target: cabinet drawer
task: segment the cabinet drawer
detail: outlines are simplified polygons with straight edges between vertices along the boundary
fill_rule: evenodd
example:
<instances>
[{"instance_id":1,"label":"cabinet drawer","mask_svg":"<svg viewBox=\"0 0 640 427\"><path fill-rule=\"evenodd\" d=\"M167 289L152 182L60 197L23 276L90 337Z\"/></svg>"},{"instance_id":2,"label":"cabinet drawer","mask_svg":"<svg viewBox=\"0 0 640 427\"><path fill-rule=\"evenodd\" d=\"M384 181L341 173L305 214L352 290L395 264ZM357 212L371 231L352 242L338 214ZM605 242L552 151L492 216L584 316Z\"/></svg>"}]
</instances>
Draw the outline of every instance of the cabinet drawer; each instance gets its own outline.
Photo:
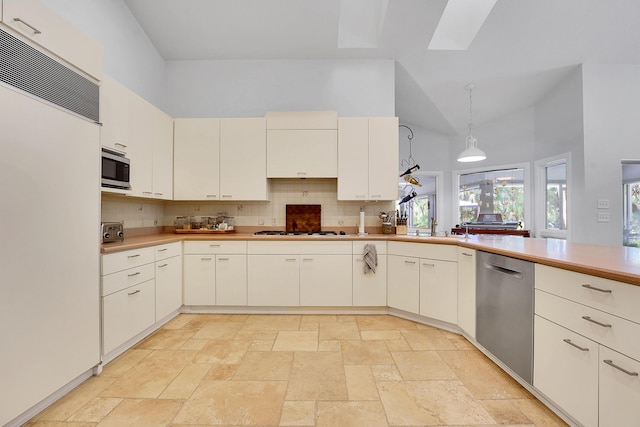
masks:
<instances>
[{"instance_id":1,"label":"cabinet drawer","mask_svg":"<svg viewBox=\"0 0 640 427\"><path fill-rule=\"evenodd\" d=\"M577 333L631 357L640 360L640 341L638 337L640 333L640 325L602 311L597 310L545 292L537 289L535 295L535 308L536 314Z\"/></svg>"},{"instance_id":2,"label":"cabinet drawer","mask_svg":"<svg viewBox=\"0 0 640 427\"><path fill-rule=\"evenodd\" d=\"M176 242L167 244L155 246L154 251L155 249L155 260L157 261L181 255L182 253L182 246L181 242Z\"/></svg>"},{"instance_id":3,"label":"cabinet drawer","mask_svg":"<svg viewBox=\"0 0 640 427\"><path fill-rule=\"evenodd\" d=\"M184 254L247 254L247 241L186 241L184 244Z\"/></svg>"},{"instance_id":4,"label":"cabinet drawer","mask_svg":"<svg viewBox=\"0 0 640 427\"><path fill-rule=\"evenodd\" d=\"M154 262L155 258L153 247L139 249L102 255L102 274L105 275L116 272Z\"/></svg>"},{"instance_id":5,"label":"cabinet drawer","mask_svg":"<svg viewBox=\"0 0 640 427\"><path fill-rule=\"evenodd\" d=\"M274 241L248 241L248 253L251 254L315 254L319 255L324 254L341 254L352 255L352 243L348 241Z\"/></svg>"},{"instance_id":6,"label":"cabinet drawer","mask_svg":"<svg viewBox=\"0 0 640 427\"><path fill-rule=\"evenodd\" d=\"M534 360L534 374L533 385L560 407L585 426L598 426L598 377L599 347L597 343L536 315L535 317Z\"/></svg>"},{"instance_id":7,"label":"cabinet drawer","mask_svg":"<svg viewBox=\"0 0 640 427\"><path fill-rule=\"evenodd\" d=\"M639 415L638 402L640 402L640 362L633 360L607 348L601 346L599 367L600 379L600 422L599 426L639 426Z\"/></svg>"},{"instance_id":8,"label":"cabinet drawer","mask_svg":"<svg viewBox=\"0 0 640 427\"><path fill-rule=\"evenodd\" d=\"M535 284L536 288L609 313L635 322L640 323L640 287L611 280L542 265L536 263L535 278Z\"/></svg>"},{"instance_id":9,"label":"cabinet drawer","mask_svg":"<svg viewBox=\"0 0 640 427\"><path fill-rule=\"evenodd\" d=\"M352 247L353 255L363 255L364 251L364 246L367 244L374 244L376 248L377 255L385 255L387 252L387 242L383 241L352 241Z\"/></svg>"},{"instance_id":10,"label":"cabinet drawer","mask_svg":"<svg viewBox=\"0 0 640 427\"><path fill-rule=\"evenodd\" d=\"M154 281L150 280L115 293L103 298L103 355L108 353L147 328L155 322L155 296Z\"/></svg>"},{"instance_id":11,"label":"cabinet drawer","mask_svg":"<svg viewBox=\"0 0 640 427\"><path fill-rule=\"evenodd\" d=\"M129 287L149 280L155 278L155 270L153 262L144 265L129 269L106 275L102 277L102 296L105 296Z\"/></svg>"},{"instance_id":12,"label":"cabinet drawer","mask_svg":"<svg viewBox=\"0 0 640 427\"><path fill-rule=\"evenodd\" d=\"M388 242L388 253L396 255L448 261L457 261L457 246L453 245L438 244L420 243L392 242Z\"/></svg>"}]
</instances>

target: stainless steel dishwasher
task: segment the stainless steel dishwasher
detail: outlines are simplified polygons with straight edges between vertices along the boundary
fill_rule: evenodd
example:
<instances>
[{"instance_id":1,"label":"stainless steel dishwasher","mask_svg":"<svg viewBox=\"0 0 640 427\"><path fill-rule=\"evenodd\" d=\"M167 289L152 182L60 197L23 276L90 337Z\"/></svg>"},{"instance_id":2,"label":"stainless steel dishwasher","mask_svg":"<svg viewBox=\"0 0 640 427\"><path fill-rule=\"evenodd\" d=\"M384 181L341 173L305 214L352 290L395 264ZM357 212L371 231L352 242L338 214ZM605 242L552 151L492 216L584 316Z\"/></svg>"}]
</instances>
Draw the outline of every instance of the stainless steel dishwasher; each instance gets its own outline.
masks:
<instances>
[{"instance_id":1,"label":"stainless steel dishwasher","mask_svg":"<svg viewBox=\"0 0 640 427\"><path fill-rule=\"evenodd\" d=\"M532 385L533 373L534 283L534 263L480 251L477 257L476 317L476 338L479 343L528 383Z\"/></svg>"}]
</instances>

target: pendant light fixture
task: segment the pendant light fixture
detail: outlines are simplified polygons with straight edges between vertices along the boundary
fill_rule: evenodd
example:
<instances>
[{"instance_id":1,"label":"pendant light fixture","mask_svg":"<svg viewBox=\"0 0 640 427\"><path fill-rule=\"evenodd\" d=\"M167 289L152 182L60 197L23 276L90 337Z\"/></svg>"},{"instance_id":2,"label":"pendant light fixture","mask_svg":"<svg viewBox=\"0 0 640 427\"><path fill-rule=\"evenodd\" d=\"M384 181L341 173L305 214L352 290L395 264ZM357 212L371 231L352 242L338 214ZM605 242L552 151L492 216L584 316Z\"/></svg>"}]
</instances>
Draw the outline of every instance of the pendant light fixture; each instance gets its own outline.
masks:
<instances>
[{"instance_id":1,"label":"pendant light fixture","mask_svg":"<svg viewBox=\"0 0 640 427\"><path fill-rule=\"evenodd\" d=\"M472 91L474 88L474 84L470 83L465 88L469 93L469 110L470 120L468 124L469 130L469 134L466 139L466 148L458 157L457 162L473 162L480 161L486 159L486 154L481 150L477 146L477 140L472 134L473 121L472 110Z\"/></svg>"}]
</instances>

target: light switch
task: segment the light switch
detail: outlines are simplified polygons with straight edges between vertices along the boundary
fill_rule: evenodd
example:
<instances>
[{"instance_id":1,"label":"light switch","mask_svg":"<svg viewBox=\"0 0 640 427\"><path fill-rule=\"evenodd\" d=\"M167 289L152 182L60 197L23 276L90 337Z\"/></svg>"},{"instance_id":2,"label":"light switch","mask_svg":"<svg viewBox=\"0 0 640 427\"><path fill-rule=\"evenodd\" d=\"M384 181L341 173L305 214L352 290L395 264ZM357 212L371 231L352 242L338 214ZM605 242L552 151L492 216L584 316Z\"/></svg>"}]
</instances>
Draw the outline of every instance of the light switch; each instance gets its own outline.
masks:
<instances>
[{"instance_id":1,"label":"light switch","mask_svg":"<svg viewBox=\"0 0 640 427\"><path fill-rule=\"evenodd\" d=\"M610 221L608 212L598 212L597 217L597 222L605 223Z\"/></svg>"},{"instance_id":2,"label":"light switch","mask_svg":"<svg viewBox=\"0 0 640 427\"><path fill-rule=\"evenodd\" d=\"M607 199L598 199L597 202L597 208L600 209L609 209L609 200Z\"/></svg>"}]
</instances>

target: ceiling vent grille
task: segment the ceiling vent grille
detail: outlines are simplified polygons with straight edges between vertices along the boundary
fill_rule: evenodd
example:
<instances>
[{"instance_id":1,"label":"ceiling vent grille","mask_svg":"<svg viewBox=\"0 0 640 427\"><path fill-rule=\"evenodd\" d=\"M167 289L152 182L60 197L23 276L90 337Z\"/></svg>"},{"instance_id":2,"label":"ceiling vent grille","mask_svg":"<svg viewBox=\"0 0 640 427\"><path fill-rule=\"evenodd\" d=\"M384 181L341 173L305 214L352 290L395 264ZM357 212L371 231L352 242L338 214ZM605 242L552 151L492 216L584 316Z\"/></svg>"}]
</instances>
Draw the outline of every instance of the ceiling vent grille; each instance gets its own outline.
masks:
<instances>
[{"instance_id":1,"label":"ceiling vent grille","mask_svg":"<svg viewBox=\"0 0 640 427\"><path fill-rule=\"evenodd\" d=\"M71 111L99 123L99 86L76 72L6 32L0 29L0 81Z\"/></svg>"}]
</instances>

